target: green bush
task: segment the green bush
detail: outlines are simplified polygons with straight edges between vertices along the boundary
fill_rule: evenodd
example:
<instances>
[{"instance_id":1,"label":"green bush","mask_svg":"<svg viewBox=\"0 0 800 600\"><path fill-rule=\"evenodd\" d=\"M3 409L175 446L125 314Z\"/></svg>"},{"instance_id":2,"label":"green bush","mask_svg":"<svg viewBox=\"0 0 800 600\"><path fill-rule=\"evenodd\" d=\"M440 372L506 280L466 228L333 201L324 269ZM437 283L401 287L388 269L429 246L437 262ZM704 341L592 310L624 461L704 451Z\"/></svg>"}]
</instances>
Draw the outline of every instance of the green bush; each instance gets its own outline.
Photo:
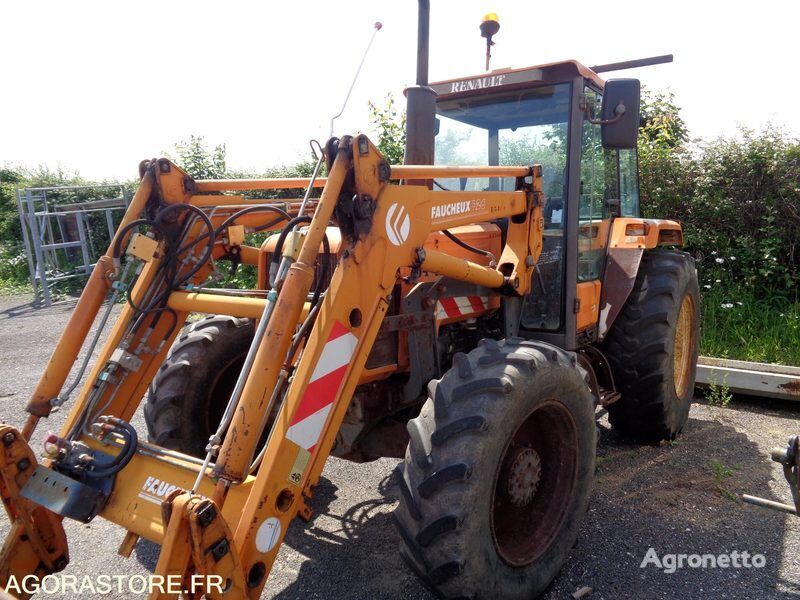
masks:
<instances>
[{"instance_id":1,"label":"green bush","mask_svg":"<svg viewBox=\"0 0 800 600\"><path fill-rule=\"evenodd\" d=\"M681 119L671 97L662 95L655 100L660 105L663 118L644 122L639 146L642 205L644 216L678 219L683 223L687 250L696 257L702 285L708 290L716 285L721 271L726 274L724 286L750 288L756 299L770 299L779 296L792 303L799 300L798 278L800 274L800 143L778 128L769 127L759 132L742 129L733 137L689 145L679 126L664 125Z\"/></svg>"},{"instance_id":2,"label":"green bush","mask_svg":"<svg viewBox=\"0 0 800 600\"><path fill-rule=\"evenodd\" d=\"M112 181L95 182L86 180L76 173L40 166L35 168L0 168L0 290L6 292L29 291L29 272L16 205L16 188L85 186L117 183ZM226 149L224 144L209 146L202 136L191 135L188 140L176 143L173 151L163 153L196 179L219 178L261 178L310 177L316 161L307 160L297 164L270 168L263 172L229 171L226 164ZM108 198L108 189L75 189L48 191L48 200L57 204ZM91 231L92 252L96 255L103 253L109 244L104 213L88 215ZM235 275L226 275L222 281L223 285L255 287L255 269L242 265ZM246 197L253 199L294 199L302 197L304 190L299 189L246 192ZM81 279L63 282L55 292L71 293L81 287ZM254 234L248 238L248 243L259 244L265 234ZM131 181L124 184L129 197L135 192L136 182Z\"/></svg>"},{"instance_id":3,"label":"green bush","mask_svg":"<svg viewBox=\"0 0 800 600\"><path fill-rule=\"evenodd\" d=\"M21 239L21 235L20 224L17 211L15 190L22 178L21 174L14 170L7 168L0 168L0 241L4 244Z\"/></svg>"},{"instance_id":4,"label":"green bush","mask_svg":"<svg viewBox=\"0 0 800 600\"><path fill-rule=\"evenodd\" d=\"M800 146L797 140L774 126L757 132L741 128L735 136L706 142L689 142L687 130L671 94L646 94L639 145L641 201L644 216L676 219L682 222L685 235L685 249L695 257L702 296L701 354L717 357L800 365L800 290L798 284L800 272Z\"/></svg>"},{"instance_id":5,"label":"green bush","mask_svg":"<svg viewBox=\"0 0 800 600\"><path fill-rule=\"evenodd\" d=\"M17 212L15 190L21 178L19 172L3 167L0 171L0 289L15 290L23 286L28 276L28 268L21 236L21 228Z\"/></svg>"},{"instance_id":6,"label":"green bush","mask_svg":"<svg viewBox=\"0 0 800 600\"><path fill-rule=\"evenodd\" d=\"M58 168L54 170L42 165L34 168L18 167L0 168L0 291L30 291L28 266L16 201L16 188L66 188L47 190L47 200L50 207L84 201L109 198L109 193L119 194L119 189L81 187L75 189L67 186L123 185L130 196L136 184L129 182L124 184L114 181L89 181L74 173ZM105 251L110 242L104 213L97 212L86 215L91 233L88 242L91 248L91 254L96 256ZM76 251L67 251L62 265L66 270L83 262ZM70 292L81 287L80 279L60 283L56 292ZM122 213L117 213L114 218L118 221Z\"/></svg>"}]
</instances>

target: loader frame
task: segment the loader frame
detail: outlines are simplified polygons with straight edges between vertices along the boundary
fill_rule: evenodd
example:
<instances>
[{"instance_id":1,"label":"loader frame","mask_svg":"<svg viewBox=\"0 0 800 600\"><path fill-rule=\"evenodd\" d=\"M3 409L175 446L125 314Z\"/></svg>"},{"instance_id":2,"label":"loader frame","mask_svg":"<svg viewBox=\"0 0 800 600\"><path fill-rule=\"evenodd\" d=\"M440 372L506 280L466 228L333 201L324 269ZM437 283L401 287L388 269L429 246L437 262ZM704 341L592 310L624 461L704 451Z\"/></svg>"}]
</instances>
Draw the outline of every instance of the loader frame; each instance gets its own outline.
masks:
<instances>
[{"instance_id":1,"label":"loader frame","mask_svg":"<svg viewBox=\"0 0 800 600\"><path fill-rule=\"evenodd\" d=\"M40 576L63 569L69 559L55 495L35 507L21 492L28 480L52 472L50 460L37 467L27 444L40 418L49 415L105 298L119 281L120 265L112 250L139 215L182 204L204 212L216 228L246 202L230 192L324 185L280 288L261 296L230 297L194 289L213 272L213 259L225 256L233 245L243 262L257 263L258 250L230 241L241 237L240 225L257 226L274 220L274 214L256 211L243 215L223 233L228 247L215 246L204 255L202 221L183 208L173 210L187 229L188 250L198 267L191 283L171 292L167 302L176 322L158 313L141 315L127 302L73 406L60 436L77 438L96 450L112 454L120 453L120 444L86 435L85 426L105 414L129 422L190 311L260 317L266 326L225 437L211 444L218 457L211 463L140 441L131 460L113 480L113 490L98 514L128 530L121 552L129 554L139 536L163 545L155 575L180 579L188 590L192 575L209 577L204 591L210 598L259 598L290 521L312 516L307 503L322 471L402 271L412 279L426 272L490 288L492 293L519 297L529 292L533 270L541 249L543 199L540 167L481 167L389 166L365 135L328 143L329 176L323 181L302 180L195 181L165 158L142 163L140 184L107 255L99 260L28 405L30 415L21 434L8 427L3 430L4 453L0 458L1 493L14 529L0 556L0 587L32 573ZM431 232L501 218L510 219L506 243L495 267L487 266L422 247ZM344 233L338 266L316 313L310 335L300 351L291 342L297 326L304 321L318 253L328 224L334 219ZM423 182L439 177L515 177L516 191L433 192ZM142 266L130 295L136 305L160 286L159 265L165 254L163 239L153 249L128 249ZM281 406L256 473L250 474L259 439L276 399ZM160 588L150 598L175 598L179 594ZM119 349L139 359L122 366ZM396 180L412 180L422 185L395 185ZM291 374L284 396L279 384ZM299 203L290 204L289 213L297 214Z\"/></svg>"}]
</instances>

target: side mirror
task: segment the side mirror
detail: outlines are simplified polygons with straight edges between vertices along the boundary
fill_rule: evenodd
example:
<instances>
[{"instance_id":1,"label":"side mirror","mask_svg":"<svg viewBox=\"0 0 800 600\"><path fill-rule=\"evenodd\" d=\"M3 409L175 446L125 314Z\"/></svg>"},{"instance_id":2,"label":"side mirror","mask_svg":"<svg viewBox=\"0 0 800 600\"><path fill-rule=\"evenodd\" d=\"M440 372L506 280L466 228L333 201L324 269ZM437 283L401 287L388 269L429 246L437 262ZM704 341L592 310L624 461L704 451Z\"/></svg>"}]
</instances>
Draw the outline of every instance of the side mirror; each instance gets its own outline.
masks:
<instances>
[{"instance_id":1,"label":"side mirror","mask_svg":"<svg viewBox=\"0 0 800 600\"><path fill-rule=\"evenodd\" d=\"M611 79L606 82L602 101L601 120L601 138L603 147L611 149L630 149L636 147L639 127L640 103L640 82L636 79Z\"/></svg>"}]
</instances>

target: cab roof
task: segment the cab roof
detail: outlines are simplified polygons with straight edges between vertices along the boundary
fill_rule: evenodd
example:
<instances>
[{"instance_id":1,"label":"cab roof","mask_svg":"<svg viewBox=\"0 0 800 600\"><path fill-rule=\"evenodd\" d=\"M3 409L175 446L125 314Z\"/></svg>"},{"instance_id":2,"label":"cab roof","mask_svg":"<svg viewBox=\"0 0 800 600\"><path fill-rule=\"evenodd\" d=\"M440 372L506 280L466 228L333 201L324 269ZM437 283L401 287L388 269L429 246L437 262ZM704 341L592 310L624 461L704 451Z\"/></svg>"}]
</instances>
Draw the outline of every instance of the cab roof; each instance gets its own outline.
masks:
<instances>
[{"instance_id":1,"label":"cab roof","mask_svg":"<svg viewBox=\"0 0 800 600\"><path fill-rule=\"evenodd\" d=\"M507 68L498 69L479 75L446 80L430 83L430 87L436 92L438 99L457 98L482 93L489 90L503 91L527 87L538 84L553 84L568 81L578 76L585 78L591 81L602 90L604 86L604 80L596 73L576 60L563 61L515 69Z\"/></svg>"}]
</instances>

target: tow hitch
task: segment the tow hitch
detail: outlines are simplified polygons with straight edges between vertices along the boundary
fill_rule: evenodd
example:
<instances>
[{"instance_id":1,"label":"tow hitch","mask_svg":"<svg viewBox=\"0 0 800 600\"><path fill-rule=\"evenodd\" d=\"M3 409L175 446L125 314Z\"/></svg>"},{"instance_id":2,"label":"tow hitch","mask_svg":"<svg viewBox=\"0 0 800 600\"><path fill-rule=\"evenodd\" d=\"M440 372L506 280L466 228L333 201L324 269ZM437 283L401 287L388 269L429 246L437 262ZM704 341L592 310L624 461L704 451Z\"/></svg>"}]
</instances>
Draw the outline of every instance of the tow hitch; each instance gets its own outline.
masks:
<instances>
[{"instance_id":1,"label":"tow hitch","mask_svg":"<svg viewBox=\"0 0 800 600\"><path fill-rule=\"evenodd\" d=\"M784 475L789 485L794 505L787 504L749 495L743 495L744 501L755 505L793 514L800 515L800 436L794 436L789 439L786 449L774 448L771 453L772 460L782 464Z\"/></svg>"}]
</instances>

